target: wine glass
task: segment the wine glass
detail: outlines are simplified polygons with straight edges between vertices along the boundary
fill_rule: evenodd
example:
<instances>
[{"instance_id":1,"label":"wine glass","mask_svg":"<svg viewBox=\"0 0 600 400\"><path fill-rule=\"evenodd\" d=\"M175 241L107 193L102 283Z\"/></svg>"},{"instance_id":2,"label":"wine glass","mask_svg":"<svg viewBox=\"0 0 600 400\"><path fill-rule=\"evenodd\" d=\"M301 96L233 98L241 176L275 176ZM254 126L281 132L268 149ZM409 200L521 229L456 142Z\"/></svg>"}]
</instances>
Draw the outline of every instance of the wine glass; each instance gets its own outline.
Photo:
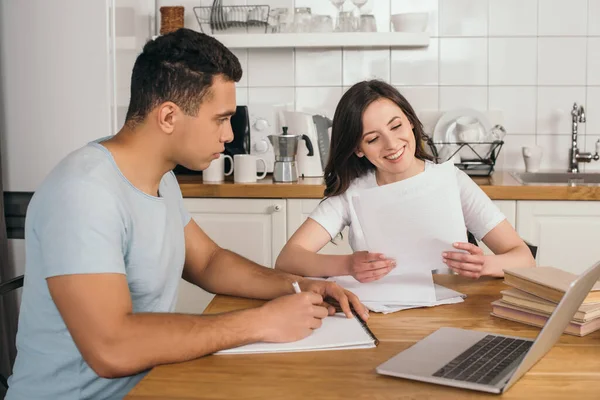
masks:
<instances>
[{"instance_id":1,"label":"wine glass","mask_svg":"<svg viewBox=\"0 0 600 400\"><path fill-rule=\"evenodd\" d=\"M330 1L338 10L338 14L336 20L336 25L334 30L337 32L341 31L340 30L340 18L344 3L347 1L345 0L330 0Z\"/></svg>"},{"instance_id":2,"label":"wine glass","mask_svg":"<svg viewBox=\"0 0 600 400\"><path fill-rule=\"evenodd\" d=\"M360 26L362 23L361 14L362 16L361 8L369 1L367 0L351 0L353 4L357 7L358 13L358 30L361 30L361 26Z\"/></svg>"}]
</instances>

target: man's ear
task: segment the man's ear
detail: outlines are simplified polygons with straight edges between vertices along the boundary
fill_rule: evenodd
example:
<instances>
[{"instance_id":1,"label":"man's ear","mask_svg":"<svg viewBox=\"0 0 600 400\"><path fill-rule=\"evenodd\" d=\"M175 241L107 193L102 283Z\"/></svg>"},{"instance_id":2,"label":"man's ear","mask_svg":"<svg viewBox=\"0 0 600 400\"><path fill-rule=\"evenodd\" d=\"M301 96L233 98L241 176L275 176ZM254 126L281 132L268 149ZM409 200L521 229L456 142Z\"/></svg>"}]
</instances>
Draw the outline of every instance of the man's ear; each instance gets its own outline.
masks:
<instances>
[{"instance_id":1,"label":"man's ear","mask_svg":"<svg viewBox=\"0 0 600 400\"><path fill-rule=\"evenodd\" d=\"M178 121L181 112L179 108L175 103L171 102L167 102L160 104L157 108L157 122L160 128L164 133L168 134L172 134L175 129L175 125Z\"/></svg>"}]
</instances>

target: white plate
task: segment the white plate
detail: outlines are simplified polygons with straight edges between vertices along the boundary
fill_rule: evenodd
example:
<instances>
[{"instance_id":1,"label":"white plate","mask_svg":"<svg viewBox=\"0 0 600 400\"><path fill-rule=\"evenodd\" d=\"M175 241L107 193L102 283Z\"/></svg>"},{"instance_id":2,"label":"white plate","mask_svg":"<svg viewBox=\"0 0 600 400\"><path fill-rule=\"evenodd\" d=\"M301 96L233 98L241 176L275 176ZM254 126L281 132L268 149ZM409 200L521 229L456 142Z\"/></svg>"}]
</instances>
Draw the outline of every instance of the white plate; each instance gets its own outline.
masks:
<instances>
[{"instance_id":1,"label":"white plate","mask_svg":"<svg viewBox=\"0 0 600 400\"><path fill-rule=\"evenodd\" d=\"M486 116L482 113L473 109L463 108L448 111L442 115L436 124L433 133L433 142L459 142L456 136L455 129L457 119L464 116L474 118L478 120L482 128L481 134L479 140L482 141L486 133L491 131L492 125ZM462 160L477 159L477 155L469 148L464 146L459 153ZM482 157L487 157L492 145L472 145L475 151Z\"/></svg>"}]
</instances>

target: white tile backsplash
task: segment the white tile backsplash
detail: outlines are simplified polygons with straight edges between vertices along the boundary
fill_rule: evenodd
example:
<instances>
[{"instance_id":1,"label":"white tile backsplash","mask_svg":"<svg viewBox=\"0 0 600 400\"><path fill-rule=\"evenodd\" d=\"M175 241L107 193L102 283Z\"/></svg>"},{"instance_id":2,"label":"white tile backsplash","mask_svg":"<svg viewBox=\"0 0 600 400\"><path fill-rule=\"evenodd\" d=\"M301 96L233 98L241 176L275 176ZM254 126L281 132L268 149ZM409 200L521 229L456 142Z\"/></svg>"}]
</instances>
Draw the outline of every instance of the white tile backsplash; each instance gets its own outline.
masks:
<instances>
[{"instance_id":1,"label":"white tile backsplash","mask_svg":"<svg viewBox=\"0 0 600 400\"><path fill-rule=\"evenodd\" d=\"M502 86L504 87L489 87L489 109L502 110L503 114L503 125L506 129L508 134L513 136L516 134L535 134L536 128L536 113L537 91L536 86L518 87Z\"/></svg>"},{"instance_id":2,"label":"white tile backsplash","mask_svg":"<svg viewBox=\"0 0 600 400\"><path fill-rule=\"evenodd\" d=\"M587 45L587 85L600 85L600 37L589 37Z\"/></svg>"},{"instance_id":3,"label":"white tile backsplash","mask_svg":"<svg viewBox=\"0 0 600 400\"><path fill-rule=\"evenodd\" d=\"M573 103L584 104L586 96L586 87L538 87L537 100L537 134L563 134L567 135L571 133L571 112ZM580 130L585 130L585 124L580 125Z\"/></svg>"},{"instance_id":4,"label":"white tile backsplash","mask_svg":"<svg viewBox=\"0 0 600 400\"><path fill-rule=\"evenodd\" d=\"M538 0L489 0L489 36L537 36L537 15Z\"/></svg>"},{"instance_id":5,"label":"white tile backsplash","mask_svg":"<svg viewBox=\"0 0 600 400\"><path fill-rule=\"evenodd\" d=\"M594 152L594 138L600 138L600 0L391 0L369 0L362 13L375 14L379 31L390 31L390 14L411 12L429 12L428 31L431 36L429 47L408 49L320 49L234 50L244 68L244 76L237 86L238 104L262 105L288 104L292 107L310 112L323 112L331 117L343 92L355 82L375 78L390 82L410 101L417 113L466 107L482 110L501 110L503 124L508 131L497 168L523 169L521 146L538 144L545 148L542 168L559 170L566 169L573 102L585 105L588 122L580 125L580 147ZM273 7L309 6L314 14L328 14L335 18L335 7L326 0L236 0L242 4L269 4ZM183 0L186 7L186 26L198 29L191 8L196 5L190 0ZM347 0L344 9L348 11L356 8ZM585 167L600 169L600 162Z\"/></svg>"},{"instance_id":6,"label":"white tile backsplash","mask_svg":"<svg viewBox=\"0 0 600 400\"><path fill-rule=\"evenodd\" d=\"M537 38L489 38L489 85L535 85L537 76L537 59L536 55L537 45Z\"/></svg>"},{"instance_id":7,"label":"white tile backsplash","mask_svg":"<svg viewBox=\"0 0 600 400\"><path fill-rule=\"evenodd\" d=\"M488 1L476 0L439 0L440 17L439 18L439 28L440 36L487 36L488 32Z\"/></svg>"},{"instance_id":8,"label":"white tile backsplash","mask_svg":"<svg viewBox=\"0 0 600 400\"><path fill-rule=\"evenodd\" d=\"M600 35L600 0L589 0L588 11L588 35L593 35L597 36Z\"/></svg>"},{"instance_id":9,"label":"white tile backsplash","mask_svg":"<svg viewBox=\"0 0 600 400\"><path fill-rule=\"evenodd\" d=\"M440 38L440 85L487 85L488 81L488 40L483 38Z\"/></svg>"},{"instance_id":10,"label":"white tile backsplash","mask_svg":"<svg viewBox=\"0 0 600 400\"><path fill-rule=\"evenodd\" d=\"M342 86L342 50L328 50L296 49L295 72L296 86Z\"/></svg>"},{"instance_id":11,"label":"white tile backsplash","mask_svg":"<svg viewBox=\"0 0 600 400\"><path fill-rule=\"evenodd\" d=\"M544 38L538 38L538 85L586 85L586 57L587 47L586 38Z\"/></svg>"},{"instance_id":12,"label":"white tile backsplash","mask_svg":"<svg viewBox=\"0 0 600 400\"><path fill-rule=\"evenodd\" d=\"M538 34L541 36L579 36L587 34L587 16L588 0L539 0L539 17Z\"/></svg>"},{"instance_id":13,"label":"white tile backsplash","mask_svg":"<svg viewBox=\"0 0 600 400\"><path fill-rule=\"evenodd\" d=\"M392 49L391 54L391 83L395 85L437 85L439 82L439 52L438 39L432 38L428 47L415 49L401 50Z\"/></svg>"},{"instance_id":14,"label":"white tile backsplash","mask_svg":"<svg viewBox=\"0 0 600 400\"><path fill-rule=\"evenodd\" d=\"M390 55L391 53L389 49L375 50L345 49L343 52L343 85L347 86L363 80L372 79L379 79L390 82Z\"/></svg>"},{"instance_id":15,"label":"white tile backsplash","mask_svg":"<svg viewBox=\"0 0 600 400\"><path fill-rule=\"evenodd\" d=\"M248 83L250 87L294 86L295 82L294 70L295 66L294 59L294 49L248 49Z\"/></svg>"}]
</instances>

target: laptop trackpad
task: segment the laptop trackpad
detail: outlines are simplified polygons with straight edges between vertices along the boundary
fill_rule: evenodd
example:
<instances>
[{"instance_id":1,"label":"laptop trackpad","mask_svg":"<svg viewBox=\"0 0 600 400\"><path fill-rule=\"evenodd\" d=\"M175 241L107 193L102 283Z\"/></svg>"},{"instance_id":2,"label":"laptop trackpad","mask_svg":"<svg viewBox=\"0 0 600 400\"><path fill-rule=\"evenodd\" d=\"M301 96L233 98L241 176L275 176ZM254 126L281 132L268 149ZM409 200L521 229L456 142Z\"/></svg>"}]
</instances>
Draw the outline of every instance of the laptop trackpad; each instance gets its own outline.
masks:
<instances>
[{"instance_id":1,"label":"laptop trackpad","mask_svg":"<svg viewBox=\"0 0 600 400\"><path fill-rule=\"evenodd\" d=\"M490 333L454 328L441 328L436 331L409 348L401 352L386 362L377 367L377 372L393 375L397 374L423 376L429 376L433 374L443 366L449 362Z\"/></svg>"}]
</instances>

